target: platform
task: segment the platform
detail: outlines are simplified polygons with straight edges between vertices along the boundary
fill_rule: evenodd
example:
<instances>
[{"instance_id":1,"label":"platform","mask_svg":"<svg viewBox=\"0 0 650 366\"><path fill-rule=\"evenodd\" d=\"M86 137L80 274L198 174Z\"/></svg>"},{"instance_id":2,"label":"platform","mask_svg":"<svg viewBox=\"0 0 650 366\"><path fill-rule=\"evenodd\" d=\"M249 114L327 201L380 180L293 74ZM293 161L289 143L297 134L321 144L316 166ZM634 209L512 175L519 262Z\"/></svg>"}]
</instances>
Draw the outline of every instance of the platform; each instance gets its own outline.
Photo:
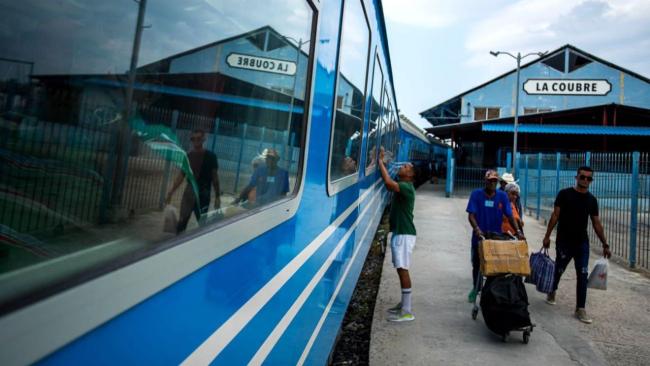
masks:
<instances>
[{"instance_id":1,"label":"platform","mask_svg":"<svg viewBox=\"0 0 650 366\"><path fill-rule=\"evenodd\" d=\"M415 223L418 233L411 271L413 287L413 310L417 319L406 323L388 322L386 310L400 301L399 280L391 262L390 249L386 254L372 328L370 351L370 365L377 365L634 365L650 365L650 289L650 278L610 262L608 291L589 290L587 300L587 312L595 321L590 325L581 323L573 315L575 304L575 271L571 261L561 281L555 306L545 304L545 294L537 292L533 286L527 285L532 320L536 325L529 344L522 344L520 331L513 333L506 344L488 330L480 314L476 321L471 318L472 305L466 301L471 285L470 240L471 231L465 211L467 200L463 198L445 198L440 185L425 184L418 189L415 207ZM531 251L540 249L546 225L531 217L525 217L525 230ZM590 268L599 256L592 253Z\"/></svg>"}]
</instances>

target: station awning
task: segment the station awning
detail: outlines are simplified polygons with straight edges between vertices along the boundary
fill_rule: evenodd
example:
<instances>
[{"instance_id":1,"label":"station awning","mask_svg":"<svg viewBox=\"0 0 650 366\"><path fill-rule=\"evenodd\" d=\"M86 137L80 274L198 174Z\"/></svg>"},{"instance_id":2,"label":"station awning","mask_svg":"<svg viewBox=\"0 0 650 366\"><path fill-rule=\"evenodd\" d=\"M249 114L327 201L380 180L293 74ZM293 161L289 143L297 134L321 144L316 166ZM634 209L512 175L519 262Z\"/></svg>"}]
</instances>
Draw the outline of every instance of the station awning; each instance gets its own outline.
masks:
<instances>
[{"instance_id":1,"label":"station awning","mask_svg":"<svg viewBox=\"0 0 650 366\"><path fill-rule=\"evenodd\" d=\"M650 136L650 127L613 126L581 125L533 124L520 124L518 127L518 133L545 134L562 134L585 135L636 136ZM514 128L512 124L483 123L482 126L482 131L487 132L494 132L513 133Z\"/></svg>"}]
</instances>

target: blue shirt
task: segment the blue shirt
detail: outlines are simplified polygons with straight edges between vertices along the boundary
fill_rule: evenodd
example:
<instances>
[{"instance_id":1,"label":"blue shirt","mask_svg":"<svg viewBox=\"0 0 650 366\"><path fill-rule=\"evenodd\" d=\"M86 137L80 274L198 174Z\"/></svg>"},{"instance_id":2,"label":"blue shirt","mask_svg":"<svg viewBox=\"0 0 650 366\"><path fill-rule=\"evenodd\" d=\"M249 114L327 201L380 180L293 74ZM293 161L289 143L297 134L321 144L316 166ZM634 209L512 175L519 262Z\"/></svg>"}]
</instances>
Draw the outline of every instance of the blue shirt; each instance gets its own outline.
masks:
<instances>
[{"instance_id":1,"label":"blue shirt","mask_svg":"<svg viewBox=\"0 0 650 366\"><path fill-rule=\"evenodd\" d=\"M476 189L471 193L466 210L466 212L474 214L477 223L482 232L486 233L489 232L501 233L501 228L503 220L503 216L512 217L512 209L506 193L497 189L494 196L488 197L484 189ZM475 245L478 243L478 238L473 232L472 239L472 244Z\"/></svg>"},{"instance_id":2,"label":"blue shirt","mask_svg":"<svg viewBox=\"0 0 650 366\"><path fill-rule=\"evenodd\" d=\"M269 175L267 166L265 165L257 168L254 172L248 185L256 188L256 203L262 205L274 201L286 195L289 190L288 172L276 166L275 175Z\"/></svg>"}]
</instances>

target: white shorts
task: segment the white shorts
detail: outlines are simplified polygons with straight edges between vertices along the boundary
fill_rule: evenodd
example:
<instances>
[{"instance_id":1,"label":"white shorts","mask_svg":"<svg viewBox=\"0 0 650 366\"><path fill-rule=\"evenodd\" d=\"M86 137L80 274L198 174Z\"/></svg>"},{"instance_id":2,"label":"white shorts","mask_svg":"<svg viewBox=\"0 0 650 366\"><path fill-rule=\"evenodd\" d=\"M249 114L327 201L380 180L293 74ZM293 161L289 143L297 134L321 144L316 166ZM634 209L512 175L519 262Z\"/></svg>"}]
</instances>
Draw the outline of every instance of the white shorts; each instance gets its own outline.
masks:
<instances>
[{"instance_id":1,"label":"white shorts","mask_svg":"<svg viewBox=\"0 0 650 366\"><path fill-rule=\"evenodd\" d=\"M411 254L415 245L416 239L416 235L407 235L403 234L401 235L392 235L391 241L391 245L392 261L395 268L409 269L411 261Z\"/></svg>"}]
</instances>

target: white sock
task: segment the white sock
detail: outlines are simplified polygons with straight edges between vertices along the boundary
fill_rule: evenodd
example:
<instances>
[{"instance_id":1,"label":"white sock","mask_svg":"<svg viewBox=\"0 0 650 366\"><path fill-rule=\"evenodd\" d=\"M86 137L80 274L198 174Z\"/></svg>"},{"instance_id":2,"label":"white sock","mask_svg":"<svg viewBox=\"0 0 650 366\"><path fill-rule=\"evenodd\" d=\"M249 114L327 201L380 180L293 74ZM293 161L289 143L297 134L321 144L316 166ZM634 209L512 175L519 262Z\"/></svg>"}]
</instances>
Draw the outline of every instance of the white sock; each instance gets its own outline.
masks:
<instances>
[{"instance_id":1,"label":"white sock","mask_svg":"<svg viewBox=\"0 0 650 366\"><path fill-rule=\"evenodd\" d=\"M411 304L411 288L403 288L402 291L402 310L409 313L412 313Z\"/></svg>"}]
</instances>

